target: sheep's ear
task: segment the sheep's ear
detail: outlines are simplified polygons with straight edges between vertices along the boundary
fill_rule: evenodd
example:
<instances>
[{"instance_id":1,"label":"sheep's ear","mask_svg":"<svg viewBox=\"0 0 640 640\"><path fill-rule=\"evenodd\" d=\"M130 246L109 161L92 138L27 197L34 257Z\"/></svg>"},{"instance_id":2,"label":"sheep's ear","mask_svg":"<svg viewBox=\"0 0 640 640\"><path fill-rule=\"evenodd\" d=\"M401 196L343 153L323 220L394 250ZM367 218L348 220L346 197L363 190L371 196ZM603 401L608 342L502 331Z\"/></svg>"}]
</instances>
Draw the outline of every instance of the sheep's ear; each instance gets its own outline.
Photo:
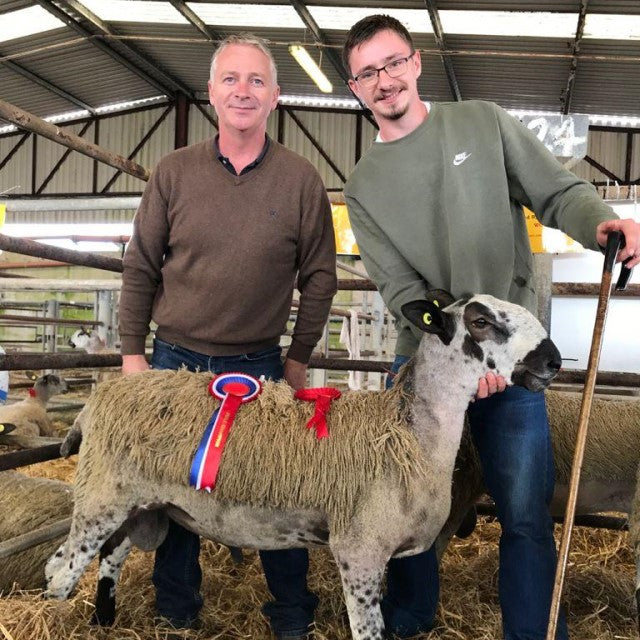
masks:
<instances>
[{"instance_id":1,"label":"sheep's ear","mask_svg":"<svg viewBox=\"0 0 640 640\"><path fill-rule=\"evenodd\" d=\"M437 335L445 345L449 344L455 332L455 326L453 320L450 315L442 311L439 301L433 302L426 300L417 300L404 304L401 308L403 315L418 328L427 333L431 333Z\"/></svg>"},{"instance_id":2,"label":"sheep's ear","mask_svg":"<svg viewBox=\"0 0 640 640\"><path fill-rule=\"evenodd\" d=\"M0 434L5 435L10 433L16 429L16 425L11 423L0 423Z\"/></svg>"},{"instance_id":3,"label":"sheep's ear","mask_svg":"<svg viewBox=\"0 0 640 640\"><path fill-rule=\"evenodd\" d=\"M454 303L455 299L453 295L449 292L443 289L432 289L427 291L425 297L426 300L432 302L441 309L443 309Z\"/></svg>"}]
</instances>

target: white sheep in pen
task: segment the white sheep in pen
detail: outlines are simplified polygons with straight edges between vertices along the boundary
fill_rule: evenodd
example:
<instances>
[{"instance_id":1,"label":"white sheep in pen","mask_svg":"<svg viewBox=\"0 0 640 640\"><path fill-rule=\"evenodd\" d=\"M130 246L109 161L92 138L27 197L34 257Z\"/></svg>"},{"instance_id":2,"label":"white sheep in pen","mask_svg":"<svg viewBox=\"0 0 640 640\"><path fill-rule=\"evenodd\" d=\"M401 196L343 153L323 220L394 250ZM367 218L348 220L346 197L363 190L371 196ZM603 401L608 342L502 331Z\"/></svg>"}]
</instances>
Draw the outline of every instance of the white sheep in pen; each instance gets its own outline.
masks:
<instances>
[{"instance_id":1,"label":"white sheep in pen","mask_svg":"<svg viewBox=\"0 0 640 640\"><path fill-rule=\"evenodd\" d=\"M291 389L283 383L267 383L260 397L240 409L228 440L214 492L196 492L187 482L190 459L216 402L205 396L210 375L168 371L151 371L108 382L91 397L85 419L74 493L74 511L70 535L46 565L47 596L66 599L93 557L100 551L100 573L95 620L110 624L115 613L115 583L132 543L150 550L163 541L167 515L201 536L235 546L274 549L328 544L339 567L353 637L358 640L383 638L384 626L379 604L380 584L388 558L415 554L431 546L449 513L452 475L467 406L489 365L509 382L537 391L544 390L561 366L560 355L539 322L524 308L484 295L455 302L443 310L428 299L405 304L402 313L425 333L412 365L405 370L404 384L385 392L348 392L333 404L329 417L331 436L321 441L303 427L314 409L293 399ZM235 490L227 489L234 475L240 478Z\"/></svg>"},{"instance_id":2,"label":"white sheep in pen","mask_svg":"<svg viewBox=\"0 0 640 640\"><path fill-rule=\"evenodd\" d=\"M16 426L11 435L12 442L26 446L32 443L34 437L43 436L55 436L55 430L46 410L47 403L52 396L67 391L67 385L64 379L54 374L46 374L36 380L27 398L13 404L0 406L0 424Z\"/></svg>"}]
</instances>

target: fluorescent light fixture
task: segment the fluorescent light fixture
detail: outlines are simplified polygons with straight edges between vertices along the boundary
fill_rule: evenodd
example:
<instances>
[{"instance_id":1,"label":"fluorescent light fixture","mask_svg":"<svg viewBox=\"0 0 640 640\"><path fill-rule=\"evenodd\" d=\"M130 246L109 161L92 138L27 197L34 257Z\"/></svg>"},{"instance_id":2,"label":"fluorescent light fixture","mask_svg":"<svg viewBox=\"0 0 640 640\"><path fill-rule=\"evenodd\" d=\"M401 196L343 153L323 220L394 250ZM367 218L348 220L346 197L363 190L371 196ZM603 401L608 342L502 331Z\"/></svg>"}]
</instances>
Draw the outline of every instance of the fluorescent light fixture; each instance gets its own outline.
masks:
<instances>
[{"instance_id":1,"label":"fluorescent light fixture","mask_svg":"<svg viewBox=\"0 0 640 640\"><path fill-rule=\"evenodd\" d=\"M333 86L326 76L304 47L297 45L289 45L289 51L293 57L314 82L323 93L331 93L333 90Z\"/></svg>"},{"instance_id":2,"label":"fluorescent light fixture","mask_svg":"<svg viewBox=\"0 0 640 640\"><path fill-rule=\"evenodd\" d=\"M279 103L290 106L296 106L325 107L339 109L349 109L360 108L359 102L354 99L325 96L291 95L281 95L279 98Z\"/></svg>"},{"instance_id":3,"label":"fluorescent light fixture","mask_svg":"<svg viewBox=\"0 0 640 640\"><path fill-rule=\"evenodd\" d=\"M59 28L65 26L65 24L46 10L40 6L32 6L26 8L1 14L2 27L0 30L0 42L7 41Z\"/></svg>"},{"instance_id":4,"label":"fluorescent light fixture","mask_svg":"<svg viewBox=\"0 0 640 640\"><path fill-rule=\"evenodd\" d=\"M250 27L256 28L305 29L306 25L292 6L286 5L249 4L237 3L212 3L188 2L187 5L207 24L217 26ZM100 3L104 0L93 0Z\"/></svg>"},{"instance_id":5,"label":"fluorescent light fixture","mask_svg":"<svg viewBox=\"0 0 640 640\"><path fill-rule=\"evenodd\" d=\"M179 24L188 24L188 20L184 17L168 2L159 1L147 2L140 0L81 0L84 6L101 19L110 22L162 23Z\"/></svg>"},{"instance_id":6,"label":"fluorescent light fixture","mask_svg":"<svg viewBox=\"0 0 640 640\"><path fill-rule=\"evenodd\" d=\"M578 19L578 13L523 12L451 10L439 10L443 30L445 34L476 35L522 37L574 38Z\"/></svg>"},{"instance_id":7,"label":"fluorescent light fixture","mask_svg":"<svg viewBox=\"0 0 640 640\"><path fill-rule=\"evenodd\" d=\"M397 9L386 7L369 8L365 7L312 6L308 5L308 8L313 18L321 29L347 31L360 19L373 14L384 14L389 15L397 19L412 33L432 33L431 24L428 13L425 9Z\"/></svg>"},{"instance_id":8,"label":"fluorescent light fixture","mask_svg":"<svg viewBox=\"0 0 640 640\"><path fill-rule=\"evenodd\" d=\"M640 40L640 15L587 14L585 24L584 33L583 37L589 39L636 40Z\"/></svg>"}]
</instances>

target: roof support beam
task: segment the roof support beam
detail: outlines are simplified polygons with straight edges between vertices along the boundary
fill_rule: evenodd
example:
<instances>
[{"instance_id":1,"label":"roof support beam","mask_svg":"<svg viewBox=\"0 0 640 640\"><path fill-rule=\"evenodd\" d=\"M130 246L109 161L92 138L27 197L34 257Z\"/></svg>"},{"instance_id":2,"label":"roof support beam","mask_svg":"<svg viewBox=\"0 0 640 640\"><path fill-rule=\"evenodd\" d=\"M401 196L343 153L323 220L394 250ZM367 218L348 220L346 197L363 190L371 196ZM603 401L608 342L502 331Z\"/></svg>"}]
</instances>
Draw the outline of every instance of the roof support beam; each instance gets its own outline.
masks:
<instances>
[{"instance_id":1,"label":"roof support beam","mask_svg":"<svg viewBox=\"0 0 640 640\"><path fill-rule=\"evenodd\" d=\"M96 47L127 68L163 94L173 96L176 91L181 91L193 99L192 90L172 77L132 46L120 41L117 45L135 60L135 64L109 44L95 37L96 35L109 37L115 35L108 26L84 6L76 0L57 0L57 4L50 0L36 0L41 6L61 20L73 30L88 38L92 45ZM76 12L89 22L96 33L81 24L69 15L64 9L65 8L72 12ZM145 65L154 69L155 74L162 80L159 80L144 69Z\"/></svg>"},{"instance_id":2,"label":"roof support beam","mask_svg":"<svg viewBox=\"0 0 640 640\"><path fill-rule=\"evenodd\" d=\"M455 74L450 56L448 54L439 14L436 4L436 0L423 0L429 15L437 47L441 53L440 55L452 96L457 101L461 101L462 97Z\"/></svg>"},{"instance_id":3,"label":"roof support beam","mask_svg":"<svg viewBox=\"0 0 640 640\"><path fill-rule=\"evenodd\" d=\"M82 109L89 111L90 114L95 115L95 110L92 106L33 72L22 66L9 60L5 60L2 64L13 72L26 78L38 85L42 87Z\"/></svg>"},{"instance_id":4,"label":"roof support beam","mask_svg":"<svg viewBox=\"0 0 640 640\"><path fill-rule=\"evenodd\" d=\"M631 179L631 168L633 153L633 145L634 139L632 133L627 133L626 150L625 175L625 181L630 183Z\"/></svg>"},{"instance_id":5,"label":"roof support beam","mask_svg":"<svg viewBox=\"0 0 640 640\"><path fill-rule=\"evenodd\" d=\"M349 75L344 68L340 55L336 53L334 49L330 47L326 37L316 22L305 4L300 0L288 0L296 11L301 19L309 30L318 44L323 45L326 56L344 83L348 85ZM365 117L377 128L377 124L370 115L367 108L356 94L351 92L365 112Z\"/></svg>"},{"instance_id":6,"label":"roof support beam","mask_svg":"<svg viewBox=\"0 0 640 640\"><path fill-rule=\"evenodd\" d=\"M17 142L0 163L0 169L1 171L22 146L30 136L32 132L25 132L21 137L19 141Z\"/></svg>"},{"instance_id":7,"label":"roof support beam","mask_svg":"<svg viewBox=\"0 0 640 640\"><path fill-rule=\"evenodd\" d=\"M579 52L585 24L587 11L588 0L580 0L580 8L575 38L572 49L572 58L566 86L562 98L562 103L561 112L564 114L570 114L571 103L577 70Z\"/></svg>"},{"instance_id":8,"label":"roof support beam","mask_svg":"<svg viewBox=\"0 0 640 640\"><path fill-rule=\"evenodd\" d=\"M190 8L186 4L183 0L169 0L172 6L193 26L208 40L212 42L219 42L222 38L216 31L212 29Z\"/></svg>"},{"instance_id":9,"label":"roof support beam","mask_svg":"<svg viewBox=\"0 0 640 640\"><path fill-rule=\"evenodd\" d=\"M620 184L626 182L602 165L588 155L585 155L584 160L589 164L595 168L606 176L611 180Z\"/></svg>"},{"instance_id":10,"label":"roof support beam","mask_svg":"<svg viewBox=\"0 0 640 640\"><path fill-rule=\"evenodd\" d=\"M219 128L217 120L209 113L207 111L199 102L194 102L196 107L213 127L218 131Z\"/></svg>"},{"instance_id":11,"label":"roof support beam","mask_svg":"<svg viewBox=\"0 0 640 640\"><path fill-rule=\"evenodd\" d=\"M346 177L336 164L316 139L309 131L291 109L279 104L278 109L284 110L289 115L320 154L331 167L344 184L346 181Z\"/></svg>"},{"instance_id":12,"label":"roof support beam","mask_svg":"<svg viewBox=\"0 0 640 640\"><path fill-rule=\"evenodd\" d=\"M168 115L174 106L170 105L164 111L139 142L127 158L127 161L131 162L135 156L146 143L153 134ZM104 195L123 172L123 168L118 168L114 175L112 176L103 188L100 193Z\"/></svg>"},{"instance_id":13,"label":"roof support beam","mask_svg":"<svg viewBox=\"0 0 640 640\"><path fill-rule=\"evenodd\" d=\"M326 56L343 81L347 83L349 76L344 68L339 55L331 48L327 46L328 44L326 37L303 2L299 0L289 0L291 4L313 36L314 40L319 44L324 45Z\"/></svg>"},{"instance_id":14,"label":"roof support beam","mask_svg":"<svg viewBox=\"0 0 640 640\"><path fill-rule=\"evenodd\" d=\"M72 149L67 147L60 158L53 168L36 191L34 195L40 195L44 190L49 183L65 161L72 151ZM81 137L85 134L92 122L90 119L82 128L77 135Z\"/></svg>"}]
</instances>

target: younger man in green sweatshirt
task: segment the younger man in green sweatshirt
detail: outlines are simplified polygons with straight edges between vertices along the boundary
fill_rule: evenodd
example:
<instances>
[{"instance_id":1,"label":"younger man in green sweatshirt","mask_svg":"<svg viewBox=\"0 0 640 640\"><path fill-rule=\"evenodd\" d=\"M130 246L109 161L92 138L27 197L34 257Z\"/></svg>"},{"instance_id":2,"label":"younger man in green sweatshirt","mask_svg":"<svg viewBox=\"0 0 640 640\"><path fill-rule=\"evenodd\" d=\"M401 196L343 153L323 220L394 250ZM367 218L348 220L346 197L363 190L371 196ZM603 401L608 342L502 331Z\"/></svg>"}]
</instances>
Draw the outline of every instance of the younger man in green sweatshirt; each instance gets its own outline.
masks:
<instances>
[{"instance_id":1,"label":"younger man in green sweatshirt","mask_svg":"<svg viewBox=\"0 0 640 640\"><path fill-rule=\"evenodd\" d=\"M395 371L414 353L420 336L401 318L400 307L432 288L445 288L457 297L469 293L488 293L536 311L532 259L522 207L531 207L544 225L561 229L588 248L598 250L611 230L622 230L627 243L619 258L633 257L629 267L640 262L640 225L632 220L619 220L590 185L564 169L526 128L494 103L475 101L424 105L416 89L422 62L404 25L389 16L373 15L358 22L350 30L342 53L352 91L372 110L380 129L379 138L358 164L344 188L349 215L364 264L398 323ZM514 386L505 390L505 380L489 372L479 381L477 399L468 409L472 433L481 458L487 487L495 500L502 529L500 548L500 597L505 640L543 640L546 634L556 559L548 506L553 490L553 465L544 397ZM406 638L432 626L438 599L438 570L434 550L411 557L390 561L383 610L387 630ZM567 639L566 621L562 619L557 637Z\"/></svg>"}]
</instances>

